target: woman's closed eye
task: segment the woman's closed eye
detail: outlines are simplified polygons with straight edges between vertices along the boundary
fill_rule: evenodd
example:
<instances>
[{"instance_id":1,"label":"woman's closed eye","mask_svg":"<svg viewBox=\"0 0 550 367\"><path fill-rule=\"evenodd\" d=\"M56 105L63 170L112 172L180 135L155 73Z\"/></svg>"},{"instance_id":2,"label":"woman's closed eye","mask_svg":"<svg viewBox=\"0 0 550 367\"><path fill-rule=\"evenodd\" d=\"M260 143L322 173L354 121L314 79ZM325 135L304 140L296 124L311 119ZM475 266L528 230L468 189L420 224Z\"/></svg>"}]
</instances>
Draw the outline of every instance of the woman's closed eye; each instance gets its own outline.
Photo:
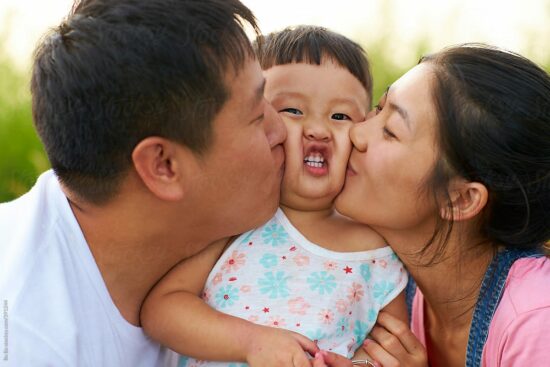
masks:
<instances>
[{"instance_id":1,"label":"woman's closed eye","mask_svg":"<svg viewBox=\"0 0 550 367\"><path fill-rule=\"evenodd\" d=\"M279 111L280 112L285 112L290 114L299 116L303 115L302 111L296 108L285 108Z\"/></svg>"},{"instance_id":2,"label":"woman's closed eye","mask_svg":"<svg viewBox=\"0 0 550 367\"><path fill-rule=\"evenodd\" d=\"M397 139L397 136L386 126L384 126L383 129L383 133L384 137L391 140L392 139Z\"/></svg>"}]
</instances>

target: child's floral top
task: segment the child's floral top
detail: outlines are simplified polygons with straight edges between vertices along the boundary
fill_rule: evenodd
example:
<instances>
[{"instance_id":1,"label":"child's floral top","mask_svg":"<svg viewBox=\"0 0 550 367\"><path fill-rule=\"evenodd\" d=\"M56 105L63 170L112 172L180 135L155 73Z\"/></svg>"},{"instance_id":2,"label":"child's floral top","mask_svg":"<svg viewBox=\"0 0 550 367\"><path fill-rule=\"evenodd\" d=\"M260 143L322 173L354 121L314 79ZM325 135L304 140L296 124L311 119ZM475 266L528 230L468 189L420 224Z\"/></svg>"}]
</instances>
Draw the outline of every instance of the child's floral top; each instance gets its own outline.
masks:
<instances>
[{"instance_id":1,"label":"child's floral top","mask_svg":"<svg viewBox=\"0 0 550 367\"><path fill-rule=\"evenodd\" d=\"M364 252L337 252L325 249L309 241L292 226L280 208L275 216L263 226L242 235L227 249L209 275L202 298L215 309L259 324L283 328L300 333L317 342L320 348L338 353L350 358L373 326L379 312L405 288L407 281L407 272L389 246ZM241 363L224 363L199 361L182 356L179 366L247 366Z\"/></svg>"}]
</instances>

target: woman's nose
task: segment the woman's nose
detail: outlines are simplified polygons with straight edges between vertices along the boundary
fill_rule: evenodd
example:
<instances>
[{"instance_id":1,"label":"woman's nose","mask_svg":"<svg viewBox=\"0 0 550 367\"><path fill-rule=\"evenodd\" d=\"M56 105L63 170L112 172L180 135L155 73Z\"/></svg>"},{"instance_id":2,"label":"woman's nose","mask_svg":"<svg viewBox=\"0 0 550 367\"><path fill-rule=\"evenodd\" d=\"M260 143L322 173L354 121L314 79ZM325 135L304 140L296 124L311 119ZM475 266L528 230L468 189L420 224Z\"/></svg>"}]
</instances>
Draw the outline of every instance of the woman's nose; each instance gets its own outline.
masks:
<instances>
[{"instance_id":1,"label":"woman's nose","mask_svg":"<svg viewBox=\"0 0 550 367\"><path fill-rule=\"evenodd\" d=\"M325 123L321 119L315 118L311 118L304 122L304 135L307 139L321 141L330 141L330 132Z\"/></svg>"},{"instance_id":2,"label":"woman's nose","mask_svg":"<svg viewBox=\"0 0 550 367\"><path fill-rule=\"evenodd\" d=\"M353 145L355 149L362 152L366 151L367 147L367 139L368 129L367 125L369 120L363 122L357 123L352 126L350 130L350 138Z\"/></svg>"}]
</instances>

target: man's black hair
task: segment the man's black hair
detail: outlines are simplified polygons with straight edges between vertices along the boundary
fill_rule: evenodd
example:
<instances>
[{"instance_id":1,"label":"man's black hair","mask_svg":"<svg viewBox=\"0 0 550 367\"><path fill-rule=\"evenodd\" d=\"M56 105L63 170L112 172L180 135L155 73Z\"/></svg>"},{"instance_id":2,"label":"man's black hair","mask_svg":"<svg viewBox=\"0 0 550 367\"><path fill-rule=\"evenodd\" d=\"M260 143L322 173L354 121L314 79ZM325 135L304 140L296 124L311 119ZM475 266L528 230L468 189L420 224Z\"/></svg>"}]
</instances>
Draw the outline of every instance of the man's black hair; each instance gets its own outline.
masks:
<instances>
[{"instance_id":1,"label":"man's black hair","mask_svg":"<svg viewBox=\"0 0 550 367\"><path fill-rule=\"evenodd\" d=\"M35 54L31 86L33 101L33 117L53 169L65 186L84 200L95 203L105 202L116 193L120 182L131 166L131 154L136 145L147 136L159 136L183 144L199 154L207 150L212 130L212 121L229 97L229 88L225 83L227 71L240 71L248 57L254 57L252 47L243 29L244 23L249 23L258 34L258 28L252 12L238 0L84 0L75 5L67 19L41 42Z\"/></svg>"}]
</instances>

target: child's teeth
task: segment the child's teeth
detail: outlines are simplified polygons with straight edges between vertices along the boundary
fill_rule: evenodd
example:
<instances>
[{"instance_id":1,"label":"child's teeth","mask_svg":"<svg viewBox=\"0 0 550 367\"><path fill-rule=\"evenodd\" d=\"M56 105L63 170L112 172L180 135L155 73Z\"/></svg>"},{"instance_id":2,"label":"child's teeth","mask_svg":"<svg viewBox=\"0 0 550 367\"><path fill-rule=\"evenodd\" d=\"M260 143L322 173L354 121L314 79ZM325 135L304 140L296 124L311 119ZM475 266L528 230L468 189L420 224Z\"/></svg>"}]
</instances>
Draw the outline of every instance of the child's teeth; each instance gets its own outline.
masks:
<instances>
[{"instance_id":1,"label":"child's teeth","mask_svg":"<svg viewBox=\"0 0 550 367\"><path fill-rule=\"evenodd\" d=\"M306 157L305 157L304 161L307 166L318 168L322 168L324 164L324 157L320 155L311 155Z\"/></svg>"}]
</instances>

